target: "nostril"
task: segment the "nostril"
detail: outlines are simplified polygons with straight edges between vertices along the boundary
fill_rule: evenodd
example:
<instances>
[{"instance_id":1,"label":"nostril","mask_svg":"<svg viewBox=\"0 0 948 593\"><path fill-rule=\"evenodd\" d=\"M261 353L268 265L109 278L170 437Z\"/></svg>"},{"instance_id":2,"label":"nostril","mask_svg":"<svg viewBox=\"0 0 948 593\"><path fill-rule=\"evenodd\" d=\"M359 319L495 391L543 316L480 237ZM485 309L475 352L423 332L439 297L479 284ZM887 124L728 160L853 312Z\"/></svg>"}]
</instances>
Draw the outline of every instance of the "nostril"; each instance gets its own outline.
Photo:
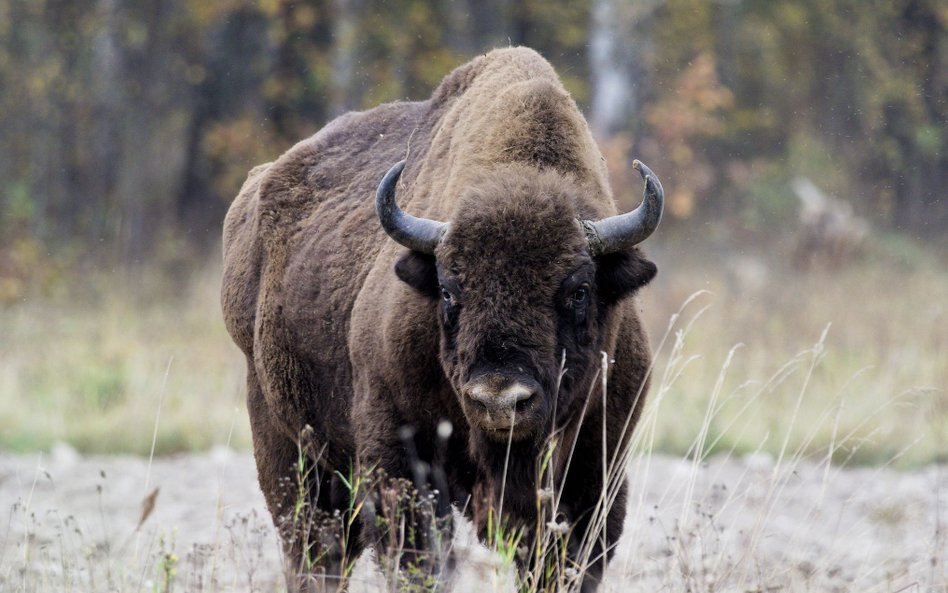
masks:
<instances>
[{"instance_id":1,"label":"nostril","mask_svg":"<svg viewBox=\"0 0 948 593\"><path fill-rule=\"evenodd\" d=\"M506 409L518 407L522 407L522 403L532 398L537 393L537 388L533 386L519 382L515 382L498 391L494 390L483 384L475 384L464 391L467 397L491 409Z\"/></svg>"},{"instance_id":2,"label":"nostril","mask_svg":"<svg viewBox=\"0 0 948 593\"><path fill-rule=\"evenodd\" d=\"M485 386L480 384L477 384L465 390L466 395L471 399L485 405L493 405L493 401L495 397L494 393Z\"/></svg>"},{"instance_id":3,"label":"nostril","mask_svg":"<svg viewBox=\"0 0 948 593\"><path fill-rule=\"evenodd\" d=\"M502 390L498 398L502 405L509 406L514 406L523 401L530 399L534 395L535 390L526 385L519 383L514 384Z\"/></svg>"}]
</instances>

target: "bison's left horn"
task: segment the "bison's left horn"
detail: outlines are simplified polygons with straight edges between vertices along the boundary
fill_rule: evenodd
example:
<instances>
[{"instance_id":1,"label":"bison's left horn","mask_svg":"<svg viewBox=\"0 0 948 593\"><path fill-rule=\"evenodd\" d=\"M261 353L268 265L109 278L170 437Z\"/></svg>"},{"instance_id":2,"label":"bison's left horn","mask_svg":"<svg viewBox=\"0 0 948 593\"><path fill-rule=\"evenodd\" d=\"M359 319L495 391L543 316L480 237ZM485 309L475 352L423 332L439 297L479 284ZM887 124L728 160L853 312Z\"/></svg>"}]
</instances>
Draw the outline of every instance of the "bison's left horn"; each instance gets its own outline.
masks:
<instances>
[{"instance_id":1,"label":"bison's left horn","mask_svg":"<svg viewBox=\"0 0 948 593\"><path fill-rule=\"evenodd\" d=\"M399 208L395 200L396 186L406 162L402 160L394 165L385 175L378 187L376 195L376 211L382 226L387 234L393 239L402 245L412 250L432 255L447 227L446 223L423 218L417 218L406 213Z\"/></svg>"},{"instance_id":2,"label":"bison's left horn","mask_svg":"<svg viewBox=\"0 0 948 593\"><path fill-rule=\"evenodd\" d=\"M644 199L640 206L630 212L594 221L585 220L581 221L587 236L590 251L594 256L612 253L640 243L650 236L658 226L661 219L664 202L664 194L660 179L644 164L635 159L632 166L639 171L645 181Z\"/></svg>"}]
</instances>

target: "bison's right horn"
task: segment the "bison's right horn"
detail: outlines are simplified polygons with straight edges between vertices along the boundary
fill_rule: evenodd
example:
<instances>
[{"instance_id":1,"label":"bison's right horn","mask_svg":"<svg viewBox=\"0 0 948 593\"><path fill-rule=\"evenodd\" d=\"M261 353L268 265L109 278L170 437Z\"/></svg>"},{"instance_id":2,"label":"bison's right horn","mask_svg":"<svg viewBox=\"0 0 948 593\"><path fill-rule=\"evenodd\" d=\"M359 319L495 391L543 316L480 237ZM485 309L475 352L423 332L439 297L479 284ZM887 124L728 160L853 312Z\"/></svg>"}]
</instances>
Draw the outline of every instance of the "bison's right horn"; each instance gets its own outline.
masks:
<instances>
[{"instance_id":1,"label":"bison's right horn","mask_svg":"<svg viewBox=\"0 0 948 593\"><path fill-rule=\"evenodd\" d=\"M406 162L402 160L397 163L386 173L378 187L376 195L376 211L382 226L386 233L397 242L412 250L432 255L447 227L446 223L423 218L417 218L406 213L399 208L395 200L396 186Z\"/></svg>"},{"instance_id":2,"label":"bison's right horn","mask_svg":"<svg viewBox=\"0 0 948 593\"><path fill-rule=\"evenodd\" d=\"M664 203L664 193L661 183L655 174L645 165L636 159L632 166L639 171L645 182L644 200L635 210L625 214L608 217L597 221L584 220L580 221L585 230L590 251L595 256L613 253L640 243L650 236L658 226L661 219Z\"/></svg>"}]
</instances>

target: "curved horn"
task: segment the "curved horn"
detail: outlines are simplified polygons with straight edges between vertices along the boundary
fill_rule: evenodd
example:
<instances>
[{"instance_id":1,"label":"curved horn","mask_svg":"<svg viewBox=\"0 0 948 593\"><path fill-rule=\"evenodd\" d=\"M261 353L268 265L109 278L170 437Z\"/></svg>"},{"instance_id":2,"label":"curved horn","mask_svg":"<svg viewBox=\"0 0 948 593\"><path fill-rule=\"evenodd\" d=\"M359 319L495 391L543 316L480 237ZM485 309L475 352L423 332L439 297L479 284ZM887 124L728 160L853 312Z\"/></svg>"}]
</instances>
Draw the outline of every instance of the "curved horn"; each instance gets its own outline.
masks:
<instances>
[{"instance_id":1,"label":"curved horn","mask_svg":"<svg viewBox=\"0 0 948 593\"><path fill-rule=\"evenodd\" d=\"M402 211L398 206L395 200L395 188L406 162L402 160L397 163L386 173L378 187L376 194L376 211L381 224L386 233L393 239L402 245L412 250L432 255L447 227L446 223L423 218L417 218Z\"/></svg>"},{"instance_id":2,"label":"curved horn","mask_svg":"<svg viewBox=\"0 0 948 593\"><path fill-rule=\"evenodd\" d=\"M625 214L608 217L597 221L582 220L581 223L585 230L590 251L593 256L609 254L640 243L650 236L658 226L661 219L664 202L664 194L660 179L644 164L635 159L632 166L639 171L645 181L645 186L643 202L634 210Z\"/></svg>"}]
</instances>

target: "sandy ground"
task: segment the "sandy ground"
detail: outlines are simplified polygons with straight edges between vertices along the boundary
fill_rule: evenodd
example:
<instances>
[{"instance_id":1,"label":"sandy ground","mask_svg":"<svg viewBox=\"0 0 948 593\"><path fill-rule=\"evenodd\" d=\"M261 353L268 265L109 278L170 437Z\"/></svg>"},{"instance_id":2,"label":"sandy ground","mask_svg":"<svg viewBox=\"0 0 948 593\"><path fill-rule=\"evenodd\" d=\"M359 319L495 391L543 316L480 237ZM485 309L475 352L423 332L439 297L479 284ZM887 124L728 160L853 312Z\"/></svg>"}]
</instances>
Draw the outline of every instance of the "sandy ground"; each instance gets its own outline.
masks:
<instances>
[{"instance_id":1,"label":"sandy ground","mask_svg":"<svg viewBox=\"0 0 948 593\"><path fill-rule=\"evenodd\" d=\"M676 458L656 455L634 459L629 468L631 494L625 532L601 591L733 591L762 593L772 591L947 592L948 583L948 468L933 466L912 473L876 468L842 469L808 461L781 464L762 454L740 459L715 458L698 465ZM81 457L64 445L47 455L0 455L0 591L161 591L173 570L175 591L282 591L278 547L256 480L252 457L222 448L203 454L149 460L129 457ZM474 542L469 529L460 529L456 546L464 560L457 591L513 590L511 576L496 556ZM370 557L362 557L355 571L351 591L377 591L379 580ZM145 498L158 487L151 515L138 527Z\"/></svg>"}]
</instances>

